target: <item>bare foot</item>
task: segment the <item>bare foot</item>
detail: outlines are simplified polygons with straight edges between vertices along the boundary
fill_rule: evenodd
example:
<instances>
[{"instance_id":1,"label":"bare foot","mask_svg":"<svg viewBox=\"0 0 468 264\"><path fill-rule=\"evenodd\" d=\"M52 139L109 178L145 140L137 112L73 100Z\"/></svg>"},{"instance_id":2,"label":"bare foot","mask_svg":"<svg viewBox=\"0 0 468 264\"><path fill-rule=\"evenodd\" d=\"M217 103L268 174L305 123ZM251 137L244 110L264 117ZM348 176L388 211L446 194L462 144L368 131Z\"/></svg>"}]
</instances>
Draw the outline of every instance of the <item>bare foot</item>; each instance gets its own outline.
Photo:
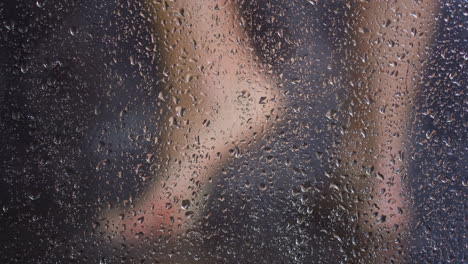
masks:
<instances>
[{"instance_id":1,"label":"bare foot","mask_svg":"<svg viewBox=\"0 0 468 264\"><path fill-rule=\"evenodd\" d=\"M197 105L180 109L178 105L177 121L177 127L169 131L166 139L168 147L164 152L171 156L170 160L164 167L153 186L148 189L142 198L130 208L110 210L102 216L104 232L120 241L125 240L133 241L157 235L177 235L185 233L199 223L203 208L209 196L209 185L211 180L230 157L253 146L271 127L278 116L283 99L277 86L267 74L243 53L242 56L222 56L216 65L216 69L193 81L192 85L205 87L197 95L202 98ZM186 111L182 115L179 111Z\"/></svg>"}]
</instances>

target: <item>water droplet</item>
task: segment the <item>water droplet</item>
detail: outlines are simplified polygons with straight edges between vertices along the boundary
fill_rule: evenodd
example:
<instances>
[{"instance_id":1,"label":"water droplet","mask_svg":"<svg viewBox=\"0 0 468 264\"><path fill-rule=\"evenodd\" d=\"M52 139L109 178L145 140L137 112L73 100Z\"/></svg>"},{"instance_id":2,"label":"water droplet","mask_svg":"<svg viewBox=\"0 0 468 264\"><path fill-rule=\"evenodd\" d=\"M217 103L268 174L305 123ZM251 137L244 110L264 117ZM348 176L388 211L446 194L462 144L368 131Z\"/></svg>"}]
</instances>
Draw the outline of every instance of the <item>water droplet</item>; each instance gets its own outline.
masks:
<instances>
[{"instance_id":1,"label":"water droplet","mask_svg":"<svg viewBox=\"0 0 468 264\"><path fill-rule=\"evenodd\" d=\"M33 201L38 200L41 196L41 194L39 193L35 194L28 194L28 198Z\"/></svg>"},{"instance_id":2,"label":"water droplet","mask_svg":"<svg viewBox=\"0 0 468 264\"><path fill-rule=\"evenodd\" d=\"M77 33L77 28L75 26L71 26L69 29L69 33L73 36L75 36Z\"/></svg>"},{"instance_id":3,"label":"water droplet","mask_svg":"<svg viewBox=\"0 0 468 264\"><path fill-rule=\"evenodd\" d=\"M190 201L188 200L183 200L181 204L182 209L187 210L190 208Z\"/></svg>"},{"instance_id":4,"label":"water droplet","mask_svg":"<svg viewBox=\"0 0 468 264\"><path fill-rule=\"evenodd\" d=\"M44 7L47 1L48 0L37 0L36 3L37 7L41 8Z\"/></svg>"}]
</instances>

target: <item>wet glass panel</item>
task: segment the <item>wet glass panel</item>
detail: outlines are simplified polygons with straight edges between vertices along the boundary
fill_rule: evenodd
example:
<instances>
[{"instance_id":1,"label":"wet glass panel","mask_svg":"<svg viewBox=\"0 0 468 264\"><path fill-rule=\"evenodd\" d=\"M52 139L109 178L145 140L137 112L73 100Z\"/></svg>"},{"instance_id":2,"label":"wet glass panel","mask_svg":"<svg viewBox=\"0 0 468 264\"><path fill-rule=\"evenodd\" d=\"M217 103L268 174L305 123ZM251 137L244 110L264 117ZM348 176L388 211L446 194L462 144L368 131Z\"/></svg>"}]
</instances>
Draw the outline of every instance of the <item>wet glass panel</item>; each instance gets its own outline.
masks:
<instances>
[{"instance_id":1,"label":"wet glass panel","mask_svg":"<svg viewBox=\"0 0 468 264\"><path fill-rule=\"evenodd\" d=\"M102 0L97 1L51 0L23 1L6 0L0 3L0 263L466 263L467 129L467 6L464 1L408 0L377 1L265 0Z\"/></svg>"}]
</instances>

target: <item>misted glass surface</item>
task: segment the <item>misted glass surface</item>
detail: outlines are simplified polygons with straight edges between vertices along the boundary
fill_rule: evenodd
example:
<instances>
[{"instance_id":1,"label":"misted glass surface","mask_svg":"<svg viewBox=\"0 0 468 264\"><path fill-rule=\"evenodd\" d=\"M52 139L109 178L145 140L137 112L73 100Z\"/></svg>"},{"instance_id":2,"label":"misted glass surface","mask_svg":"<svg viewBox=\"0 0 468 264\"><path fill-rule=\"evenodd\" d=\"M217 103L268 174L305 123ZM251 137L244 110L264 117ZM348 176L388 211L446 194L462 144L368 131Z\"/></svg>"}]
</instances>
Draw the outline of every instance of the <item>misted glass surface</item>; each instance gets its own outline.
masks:
<instances>
[{"instance_id":1,"label":"misted glass surface","mask_svg":"<svg viewBox=\"0 0 468 264\"><path fill-rule=\"evenodd\" d=\"M0 1L0 263L467 263L467 190L468 186L467 49L468 6L466 1L406 0L391 1L251 0L49 0L27 1Z\"/></svg>"}]
</instances>

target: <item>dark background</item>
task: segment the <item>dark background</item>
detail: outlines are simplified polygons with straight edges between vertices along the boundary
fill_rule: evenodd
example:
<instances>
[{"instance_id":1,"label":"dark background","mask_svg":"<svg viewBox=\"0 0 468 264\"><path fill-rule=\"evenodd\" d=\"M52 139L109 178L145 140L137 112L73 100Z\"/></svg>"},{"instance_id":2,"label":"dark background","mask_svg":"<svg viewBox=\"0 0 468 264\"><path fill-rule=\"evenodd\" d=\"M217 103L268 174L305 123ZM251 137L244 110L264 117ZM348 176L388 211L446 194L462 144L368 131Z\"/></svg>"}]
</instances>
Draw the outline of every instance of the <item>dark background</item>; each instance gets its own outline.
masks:
<instances>
[{"instance_id":1,"label":"dark background","mask_svg":"<svg viewBox=\"0 0 468 264\"><path fill-rule=\"evenodd\" d=\"M0 250L0 263L76 263L162 261L170 254L201 263L334 263L347 260L351 253L348 227L337 209L328 200L327 156L338 126L324 116L331 109L339 110L338 104L346 97L349 77L341 59L346 45L346 9L343 1L320 1L315 5L305 1L244 1L241 6L256 47L264 62L272 64L277 74L283 74L291 104L284 120L258 148L230 162L217 180L207 213L212 215L201 229L175 243L160 239L154 245L114 247L95 234L95 221L100 209L137 195L145 186L144 178L152 176L153 167L146 161L146 154L155 152L154 139L159 133L158 125L165 107L159 99L158 43L151 42L151 18L145 12L143 1L90 1L41 0L36 1L0 1ZM411 188L416 206L409 258L411 263L461 263L466 261L466 226L467 150L466 41L467 7L460 1L444 1L438 28L415 111L414 131L411 138L412 148ZM343 242L336 241L335 234L343 235ZM137 173L137 164L145 164ZM433 130L436 135L428 139Z\"/></svg>"}]
</instances>

